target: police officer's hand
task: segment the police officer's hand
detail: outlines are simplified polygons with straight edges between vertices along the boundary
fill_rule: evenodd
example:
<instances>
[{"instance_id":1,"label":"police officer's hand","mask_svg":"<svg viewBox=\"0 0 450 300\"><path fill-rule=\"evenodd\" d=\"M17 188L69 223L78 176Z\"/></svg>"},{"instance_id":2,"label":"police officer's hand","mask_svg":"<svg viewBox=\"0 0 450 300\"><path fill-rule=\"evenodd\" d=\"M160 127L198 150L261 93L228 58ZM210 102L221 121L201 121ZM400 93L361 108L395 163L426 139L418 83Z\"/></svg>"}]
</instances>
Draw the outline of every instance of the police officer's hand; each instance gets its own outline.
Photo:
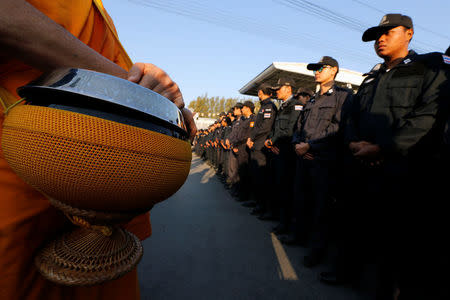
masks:
<instances>
[{"instance_id":1,"label":"police officer's hand","mask_svg":"<svg viewBox=\"0 0 450 300\"><path fill-rule=\"evenodd\" d=\"M302 142L300 143L295 145L295 151L298 156L302 156L306 154L309 150L310 149L310 145L307 143Z\"/></svg>"},{"instance_id":2,"label":"police officer's hand","mask_svg":"<svg viewBox=\"0 0 450 300\"><path fill-rule=\"evenodd\" d=\"M237 148L233 148L232 150L234 153L238 153L238 149Z\"/></svg>"},{"instance_id":3,"label":"police officer's hand","mask_svg":"<svg viewBox=\"0 0 450 300\"><path fill-rule=\"evenodd\" d=\"M361 148L365 145L371 144L369 142L363 141L359 141L357 142L352 142L349 144L349 148L352 153L354 154L361 150Z\"/></svg>"},{"instance_id":4,"label":"police officer's hand","mask_svg":"<svg viewBox=\"0 0 450 300\"><path fill-rule=\"evenodd\" d=\"M254 143L249 137L247 140L247 143L246 143L248 147L249 148L251 148L249 149L253 148Z\"/></svg>"},{"instance_id":5,"label":"police officer's hand","mask_svg":"<svg viewBox=\"0 0 450 300\"><path fill-rule=\"evenodd\" d=\"M271 147L272 149L273 144L271 140L272 139L267 139L264 144L265 146L266 147L270 149Z\"/></svg>"},{"instance_id":6,"label":"police officer's hand","mask_svg":"<svg viewBox=\"0 0 450 300\"><path fill-rule=\"evenodd\" d=\"M185 120L189 136L192 142L197 130L193 117L192 112L188 109L184 107L185 105L181 92L178 86L168 75L168 74L158 67L149 63L135 63L131 68L128 74L128 80L136 83L142 86L152 90L172 101L181 111Z\"/></svg>"},{"instance_id":7,"label":"police officer's hand","mask_svg":"<svg viewBox=\"0 0 450 300\"><path fill-rule=\"evenodd\" d=\"M278 147L274 146L273 146L270 148L271 150L274 154L279 155L280 153L280 151Z\"/></svg>"},{"instance_id":8,"label":"police officer's hand","mask_svg":"<svg viewBox=\"0 0 450 300\"><path fill-rule=\"evenodd\" d=\"M356 158L372 160L376 160L381 159L381 149L378 145L369 143L368 143L364 145L363 145L358 151L353 154Z\"/></svg>"},{"instance_id":9,"label":"police officer's hand","mask_svg":"<svg viewBox=\"0 0 450 300\"><path fill-rule=\"evenodd\" d=\"M310 160L314 160L314 158L313 154L312 154L308 152L309 153L307 153L302 157L305 159Z\"/></svg>"}]
</instances>

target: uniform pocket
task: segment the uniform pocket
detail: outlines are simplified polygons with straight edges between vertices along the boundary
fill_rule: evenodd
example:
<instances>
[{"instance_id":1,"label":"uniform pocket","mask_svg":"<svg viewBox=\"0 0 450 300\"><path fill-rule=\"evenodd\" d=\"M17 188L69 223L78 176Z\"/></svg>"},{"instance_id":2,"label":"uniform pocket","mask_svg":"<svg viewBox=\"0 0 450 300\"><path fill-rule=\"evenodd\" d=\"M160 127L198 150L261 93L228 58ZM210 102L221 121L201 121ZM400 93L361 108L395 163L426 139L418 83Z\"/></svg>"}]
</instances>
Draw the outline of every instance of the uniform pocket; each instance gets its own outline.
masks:
<instances>
[{"instance_id":1,"label":"uniform pocket","mask_svg":"<svg viewBox=\"0 0 450 300\"><path fill-rule=\"evenodd\" d=\"M388 106L392 107L405 108L409 108L414 106L419 95L420 90L421 82L420 78L403 78L401 79L392 79L387 85L387 90Z\"/></svg>"}]
</instances>

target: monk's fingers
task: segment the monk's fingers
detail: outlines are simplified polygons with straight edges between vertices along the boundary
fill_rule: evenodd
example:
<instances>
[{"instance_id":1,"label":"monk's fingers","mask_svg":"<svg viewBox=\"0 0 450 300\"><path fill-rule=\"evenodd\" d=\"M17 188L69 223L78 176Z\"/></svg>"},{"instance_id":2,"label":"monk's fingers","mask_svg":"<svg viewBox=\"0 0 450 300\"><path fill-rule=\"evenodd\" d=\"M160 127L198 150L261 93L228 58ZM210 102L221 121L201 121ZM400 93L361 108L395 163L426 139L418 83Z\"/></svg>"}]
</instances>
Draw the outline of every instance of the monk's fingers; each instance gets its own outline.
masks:
<instances>
[{"instance_id":1,"label":"monk's fingers","mask_svg":"<svg viewBox=\"0 0 450 300\"><path fill-rule=\"evenodd\" d=\"M145 65L146 64L140 63L135 63L131 68L128 74L128 80L137 83L139 83L144 73Z\"/></svg>"},{"instance_id":2,"label":"monk's fingers","mask_svg":"<svg viewBox=\"0 0 450 300\"><path fill-rule=\"evenodd\" d=\"M183 115L186 125L188 131L189 137L191 141L193 140L197 131L197 129L193 116L192 112L188 109L187 108L183 108L181 111Z\"/></svg>"}]
</instances>

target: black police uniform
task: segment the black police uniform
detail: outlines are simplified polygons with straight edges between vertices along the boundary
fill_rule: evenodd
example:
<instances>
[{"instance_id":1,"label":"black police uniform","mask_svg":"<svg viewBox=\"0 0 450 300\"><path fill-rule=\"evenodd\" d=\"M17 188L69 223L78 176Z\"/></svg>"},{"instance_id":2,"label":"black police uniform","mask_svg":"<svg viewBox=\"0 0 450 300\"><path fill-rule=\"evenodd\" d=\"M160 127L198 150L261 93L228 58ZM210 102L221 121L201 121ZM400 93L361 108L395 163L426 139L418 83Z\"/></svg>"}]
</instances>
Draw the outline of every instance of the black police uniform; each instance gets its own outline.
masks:
<instances>
[{"instance_id":1,"label":"black police uniform","mask_svg":"<svg viewBox=\"0 0 450 300\"><path fill-rule=\"evenodd\" d=\"M341 111L345 102L350 101L353 94L350 90L334 85L323 95L316 93L306 104L297 122L297 127L292 140L292 144L308 143L311 148L307 151L314 157L311 161L297 155L296 162L296 173L294 185L294 232L295 238L305 242L309 234L311 240L310 247L322 255L327 245L330 220L330 211L333 192L333 187L335 183L335 173L339 135L341 131Z\"/></svg>"},{"instance_id":2,"label":"black police uniform","mask_svg":"<svg viewBox=\"0 0 450 300\"><path fill-rule=\"evenodd\" d=\"M237 148L239 152L233 154L237 157L238 166L239 182L238 188L239 194L239 200L244 201L248 200L251 186L250 185L249 171L248 166L249 156L246 145L247 140L254 125L254 116L253 114L248 117L242 117L238 124L236 126L236 134L231 137L230 142L233 148Z\"/></svg>"},{"instance_id":3,"label":"black police uniform","mask_svg":"<svg viewBox=\"0 0 450 300\"><path fill-rule=\"evenodd\" d=\"M230 184L232 194L237 195L237 185L239 181L239 176L238 169L239 165L238 161L237 156L234 152L230 150L228 158L228 180L227 180ZM238 117L232 123L230 132L227 138L230 142L230 145L237 135L239 131L239 127L241 122L242 117Z\"/></svg>"},{"instance_id":4,"label":"black police uniform","mask_svg":"<svg viewBox=\"0 0 450 300\"><path fill-rule=\"evenodd\" d=\"M279 215L281 224L286 228L291 218L293 181L295 172L295 156L291 142L298 117L303 108L303 104L297 99L291 97L281 104L278 111L272 130L268 137L272 142L275 147L279 148L280 152L278 155L273 155L271 162L270 177L273 184L273 188L271 192L274 195L268 204L266 209L275 214Z\"/></svg>"},{"instance_id":5,"label":"black police uniform","mask_svg":"<svg viewBox=\"0 0 450 300\"><path fill-rule=\"evenodd\" d=\"M382 278L389 278L396 274L402 296L408 299L408 293L421 299L442 299L431 295L444 287L448 287L448 250L443 242L443 236L448 236L448 215L444 209L445 199L439 194L443 189L436 186L442 175L436 173L435 165L440 163L434 159L442 134L442 107L449 101L448 74L445 70L442 54L435 53L424 55L417 55L413 50L400 63L389 70L385 64L379 64L369 73L360 87L353 103L352 110L345 134L347 144L353 141L366 141L380 146L383 159L380 165L373 166L354 160L345 167L349 174L347 182L352 182L347 190L352 191L346 197L348 201L344 211L343 220L348 222L342 233L353 233L353 237L343 238L352 245L346 248L356 254L361 252L361 242L369 249L375 249L382 262L381 267L387 269ZM446 282L443 287L435 283L444 277ZM355 257L348 254L343 257ZM356 237L359 243L354 243Z\"/></svg>"},{"instance_id":6,"label":"black police uniform","mask_svg":"<svg viewBox=\"0 0 450 300\"><path fill-rule=\"evenodd\" d=\"M257 205L264 207L266 204L268 195L265 189L259 188L261 186L266 186L267 176L267 163L268 149L264 147L264 142L271 131L277 114L277 108L270 98L260 101L261 106L256 116L254 126L251 132L250 137L254 144L250 151L250 175L253 188L253 194Z\"/></svg>"}]
</instances>

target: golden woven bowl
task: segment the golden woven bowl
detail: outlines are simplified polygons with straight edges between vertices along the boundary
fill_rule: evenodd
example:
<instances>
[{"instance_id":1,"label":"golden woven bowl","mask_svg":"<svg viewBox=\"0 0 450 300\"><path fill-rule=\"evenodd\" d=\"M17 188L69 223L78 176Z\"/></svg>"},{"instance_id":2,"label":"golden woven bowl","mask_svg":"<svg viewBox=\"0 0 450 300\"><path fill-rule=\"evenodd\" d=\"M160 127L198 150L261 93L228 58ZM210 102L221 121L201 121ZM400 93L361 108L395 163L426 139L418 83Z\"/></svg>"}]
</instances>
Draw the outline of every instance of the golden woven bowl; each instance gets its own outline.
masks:
<instances>
[{"instance_id":1,"label":"golden woven bowl","mask_svg":"<svg viewBox=\"0 0 450 300\"><path fill-rule=\"evenodd\" d=\"M22 105L11 109L4 121L2 145L4 155L13 170L25 181L51 198L57 199L71 206L83 209L124 212L131 211L146 211L156 203L168 198L182 186L189 172L191 159L191 152L189 143L180 139L152 131L83 114L53 108L30 105Z\"/></svg>"},{"instance_id":2,"label":"golden woven bowl","mask_svg":"<svg viewBox=\"0 0 450 300\"><path fill-rule=\"evenodd\" d=\"M118 278L133 269L142 257L143 250L138 237L118 226L151 209L153 205L169 197L181 187L188 176L191 160L191 150L181 113L171 101L155 93L128 81L108 75L81 69L66 69L47 74L17 91L26 98L26 103L10 109L4 119L1 144L4 156L11 167L23 180L47 196L51 204L62 211L76 225L80 226L43 246L35 258L35 264L43 276L56 283L66 285L93 285Z\"/></svg>"}]
</instances>

